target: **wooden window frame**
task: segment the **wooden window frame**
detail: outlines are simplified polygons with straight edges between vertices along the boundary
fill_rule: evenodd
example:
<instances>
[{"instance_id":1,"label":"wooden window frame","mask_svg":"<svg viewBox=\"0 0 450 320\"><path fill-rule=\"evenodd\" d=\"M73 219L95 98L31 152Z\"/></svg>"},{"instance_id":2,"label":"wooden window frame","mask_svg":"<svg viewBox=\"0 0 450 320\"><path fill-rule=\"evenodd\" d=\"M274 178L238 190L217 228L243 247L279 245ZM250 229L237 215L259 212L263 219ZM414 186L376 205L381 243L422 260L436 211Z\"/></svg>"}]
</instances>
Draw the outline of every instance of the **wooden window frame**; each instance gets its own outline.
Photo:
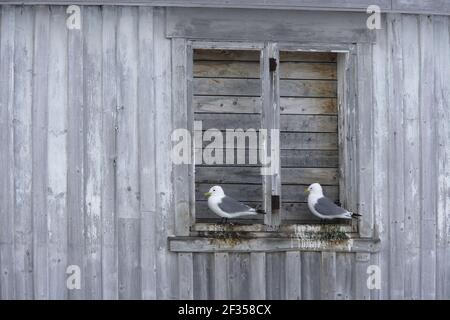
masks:
<instances>
[{"instance_id":1,"label":"wooden window frame","mask_svg":"<svg viewBox=\"0 0 450 320\"><path fill-rule=\"evenodd\" d=\"M270 103L279 109L278 75L271 79L267 78L268 59L263 59L264 54L274 57L279 65L278 51L334 52L338 54L337 64L338 74L338 116L339 173L340 198L342 205L352 211L358 212L360 208L360 196L361 188L359 182L361 169L358 154L362 126L357 125L356 109L363 104L366 109L372 107L365 96L361 96L364 90L368 91L372 81L361 81L361 71L367 71L370 66L371 44L320 44L264 41L258 42L189 40L181 38L173 38L172 52L173 56L172 66L174 74L174 104L179 103L174 108L174 128L186 127L192 133L193 115L192 97L193 89L193 49L246 50L262 50L261 67L263 114L264 118L265 103ZM245 250L245 245L239 246L227 245L222 242L210 245L215 240L232 235L238 236L249 245L251 241L259 243L267 250L268 242L273 244L274 250L288 250L293 248L288 239L307 239L306 234L317 233L330 229L345 233L347 237L346 245L327 242L325 246L322 240L305 240L297 241L296 249L310 250L332 248L339 251L355 250L360 245L362 251L373 251L375 247L372 212L358 221L353 221L351 225L337 224L292 224L280 225L279 213L266 215L264 224L238 225L224 225L212 223L197 223L195 217L195 162L191 161L191 165L177 165L185 169L174 169L175 185L175 214L176 236L170 238L171 250L180 252L233 250L240 251ZM269 176L263 184L264 192L278 191L280 195L281 187L280 177ZM271 206L267 199L263 204L266 209ZM261 120L266 121L280 121L276 118ZM194 250L193 241L197 243L198 250ZM363 59L358 59L359 55L364 55ZM268 92L277 93L269 96ZM347 245L350 240L352 245Z\"/></svg>"}]
</instances>

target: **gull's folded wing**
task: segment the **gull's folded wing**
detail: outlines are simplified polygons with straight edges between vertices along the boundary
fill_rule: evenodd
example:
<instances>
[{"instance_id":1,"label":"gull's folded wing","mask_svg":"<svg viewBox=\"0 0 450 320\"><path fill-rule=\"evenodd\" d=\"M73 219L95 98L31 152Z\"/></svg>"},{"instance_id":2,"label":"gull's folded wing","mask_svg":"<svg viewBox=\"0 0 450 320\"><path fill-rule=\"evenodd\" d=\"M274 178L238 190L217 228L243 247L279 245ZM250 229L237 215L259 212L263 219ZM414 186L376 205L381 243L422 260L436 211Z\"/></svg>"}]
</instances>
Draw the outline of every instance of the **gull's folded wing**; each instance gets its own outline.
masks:
<instances>
[{"instance_id":1,"label":"gull's folded wing","mask_svg":"<svg viewBox=\"0 0 450 320\"><path fill-rule=\"evenodd\" d=\"M237 213L242 212L253 211L254 209L231 198L227 196L224 196L218 204L219 208L225 212L230 213Z\"/></svg>"}]
</instances>

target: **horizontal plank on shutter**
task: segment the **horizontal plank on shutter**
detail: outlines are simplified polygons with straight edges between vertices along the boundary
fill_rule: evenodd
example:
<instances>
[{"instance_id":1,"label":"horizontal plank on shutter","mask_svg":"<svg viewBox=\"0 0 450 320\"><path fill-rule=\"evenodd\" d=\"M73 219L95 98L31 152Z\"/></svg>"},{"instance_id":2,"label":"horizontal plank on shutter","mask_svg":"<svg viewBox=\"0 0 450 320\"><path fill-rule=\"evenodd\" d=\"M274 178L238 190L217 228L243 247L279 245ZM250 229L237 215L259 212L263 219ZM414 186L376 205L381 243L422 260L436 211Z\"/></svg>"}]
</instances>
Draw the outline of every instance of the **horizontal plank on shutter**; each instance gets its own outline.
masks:
<instances>
[{"instance_id":1,"label":"horizontal plank on shutter","mask_svg":"<svg viewBox=\"0 0 450 320\"><path fill-rule=\"evenodd\" d=\"M280 130L283 131L311 132L337 132L337 116L331 115L281 115L280 120Z\"/></svg>"},{"instance_id":2,"label":"horizontal plank on shutter","mask_svg":"<svg viewBox=\"0 0 450 320\"><path fill-rule=\"evenodd\" d=\"M337 54L328 52L312 52L292 51L280 51L280 61L283 62L337 62Z\"/></svg>"},{"instance_id":3,"label":"horizontal plank on shutter","mask_svg":"<svg viewBox=\"0 0 450 320\"><path fill-rule=\"evenodd\" d=\"M280 163L282 167L323 167L327 168L332 167L338 167L339 163L339 156L338 151L320 150L280 150Z\"/></svg>"},{"instance_id":4,"label":"horizontal plank on shutter","mask_svg":"<svg viewBox=\"0 0 450 320\"><path fill-rule=\"evenodd\" d=\"M334 167L338 167L339 161L338 151L334 150L296 150L282 149L280 152L280 163L282 167L303 167L310 168L323 167L327 168ZM260 165L260 159L259 152L257 147L252 148L247 146L247 148L223 148L221 157L214 152L218 151L210 147L206 147L203 149L195 149L196 157L200 157L199 152L203 152L203 155L213 155L216 162L209 164L240 165L245 165L249 166ZM233 160L231 163L230 155L234 154ZM204 160L202 164L208 164Z\"/></svg>"},{"instance_id":5,"label":"horizontal plank on shutter","mask_svg":"<svg viewBox=\"0 0 450 320\"><path fill-rule=\"evenodd\" d=\"M240 97L218 96L194 96L193 100L194 112L199 113L261 113L262 103L260 97ZM296 107L291 107L294 109Z\"/></svg>"},{"instance_id":6,"label":"horizontal plank on shutter","mask_svg":"<svg viewBox=\"0 0 450 320\"><path fill-rule=\"evenodd\" d=\"M193 57L194 61L201 60L218 60L229 61L227 60L236 61L255 61L260 62L260 51L254 50L231 50L209 49L195 49Z\"/></svg>"},{"instance_id":7,"label":"horizontal plank on shutter","mask_svg":"<svg viewBox=\"0 0 450 320\"><path fill-rule=\"evenodd\" d=\"M337 105L336 98L295 98L281 97L280 100L280 108L281 114L337 114Z\"/></svg>"},{"instance_id":8,"label":"horizontal plank on shutter","mask_svg":"<svg viewBox=\"0 0 450 320\"><path fill-rule=\"evenodd\" d=\"M262 185L234 184L221 184L222 187L226 195L244 203L249 201L252 202L262 200ZM283 202L307 202L307 195L303 190L309 185L303 184L305 185L282 185L282 189L281 198ZM198 183L195 187L196 192L195 196L197 200L206 200L204 193L208 191L213 185L211 184L206 184ZM338 186L324 186L323 191L325 195L334 201L338 199Z\"/></svg>"},{"instance_id":9,"label":"horizontal plank on shutter","mask_svg":"<svg viewBox=\"0 0 450 320\"><path fill-rule=\"evenodd\" d=\"M238 61L195 61L193 71L194 77L211 78L247 78L260 79L260 66L259 62ZM336 72L337 68L335 63L323 63L301 62L282 62L280 65L280 79L311 79L332 80L336 80Z\"/></svg>"},{"instance_id":10,"label":"horizontal plank on shutter","mask_svg":"<svg viewBox=\"0 0 450 320\"><path fill-rule=\"evenodd\" d=\"M231 166L227 167L221 166L197 166L196 169L195 175L196 182L201 183L214 184L235 183L260 184L262 179L259 167ZM316 182L325 185L338 185L338 169L334 168L282 168L281 170L282 184L310 184Z\"/></svg>"},{"instance_id":11,"label":"horizontal plank on shutter","mask_svg":"<svg viewBox=\"0 0 450 320\"><path fill-rule=\"evenodd\" d=\"M302 221L314 221L319 222L317 221L321 221L311 213L308 207L307 203L282 203L282 209L281 214L283 222Z\"/></svg>"},{"instance_id":12,"label":"horizontal plank on shutter","mask_svg":"<svg viewBox=\"0 0 450 320\"><path fill-rule=\"evenodd\" d=\"M280 96L283 97L337 97L337 82L333 80L280 80Z\"/></svg>"},{"instance_id":13,"label":"horizontal plank on shutter","mask_svg":"<svg viewBox=\"0 0 450 320\"><path fill-rule=\"evenodd\" d=\"M260 66L259 62L224 61L196 61L193 67L193 71L194 77L200 77L223 78L253 78L260 79Z\"/></svg>"},{"instance_id":14,"label":"horizontal plank on shutter","mask_svg":"<svg viewBox=\"0 0 450 320\"><path fill-rule=\"evenodd\" d=\"M257 97L261 96L261 79L241 79L209 78L195 78L193 82L194 86L194 95L219 95L242 96L253 96Z\"/></svg>"},{"instance_id":15,"label":"horizontal plank on shutter","mask_svg":"<svg viewBox=\"0 0 450 320\"><path fill-rule=\"evenodd\" d=\"M234 50L200 49L194 49L194 60L221 60L225 61L229 60L240 61L260 61L260 52L255 50ZM288 51L280 51L280 61L285 62L337 62L337 53L323 52Z\"/></svg>"},{"instance_id":16,"label":"horizontal plank on shutter","mask_svg":"<svg viewBox=\"0 0 450 320\"><path fill-rule=\"evenodd\" d=\"M310 132L337 132L337 116L333 115L280 115L280 130L283 131ZM232 129L244 129L242 130L253 129L257 130L260 128L261 116L258 114L217 114L199 113L194 116L196 121L202 121L202 129L206 130L214 128L219 130Z\"/></svg>"},{"instance_id":17,"label":"horizontal plank on shutter","mask_svg":"<svg viewBox=\"0 0 450 320\"><path fill-rule=\"evenodd\" d=\"M319 183L325 185L338 185L338 168L281 168L281 180L282 184L304 184Z\"/></svg>"},{"instance_id":18,"label":"horizontal plank on shutter","mask_svg":"<svg viewBox=\"0 0 450 320\"><path fill-rule=\"evenodd\" d=\"M300 132L291 132L287 133L281 132L280 135L280 148L286 150L299 150L303 149L322 150L338 150L338 141L336 133L322 133Z\"/></svg>"},{"instance_id":19,"label":"horizontal plank on shutter","mask_svg":"<svg viewBox=\"0 0 450 320\"><path fill-rule=\"evenodd\" d=\"M332 80L336 80L337 74L337 67L335 63L322 63L300 62L280 62L280 79L311 79Z\"/></svg>"},{"instance_id":20,"label":"horizontal plank on shutter","mask_svg":"<svg viewBox=\"0 0 450 320\"><path fill-rule=\"evenodd\" d=\"M195 148L195 158L199 160L202 156L202 163L197 163L197 167L204 165L212 165L235 166L237 165L242 166L257 166L261 165L260 160L259 153L258 149L225 149L221 150L221 149L206 148L202 150ZM203 154L199 153L203 151Z\"/></svg>"},{"instance_id":21,"label":"horizontal plank on shutter","mask_svg":"<svg viewBox=\"0 0 450 320\"><path fill-rule=\"evenodd\" d=\"M246 79L224 78L194 78L194 95L219 95L242 96L252 96L257 97L261 96L261 79ZM280 80L280 96L285 97L337 97L337 88L335 80Z\"/></svg>"},{"instance_id":22,"label":"horizontal plank on shutter","mask_svg":"<svg viewBox=\"0 0 450 320\"><path fill-rule=\"evenodd\" d=\"M284 132L280 132L280 146L281 150L333 150L333 151L338 149L337 137L335 133L315 133L289 132L291 133ZM203 148L212 148L208 145L212 142L208 140L203 143ZM246 149L255 149L252 147L250 148L247 142ZM225 136L225 132L222 132L224 138ZM224 148L225 146L225 140L224 143ZM235 144L235 149L237 147ZM226 149L223 150L226 152Z\"/></svg>"},{"instance_id":23,"label":"horizontal plank on shutter","mask_svg":"<svg viewBox=\"0 0 450 320\"><path fill-rule=\"evenodd\" d=\"M260 97L241 97L219 96L194 96L193 101L194 111L197 113L253 113L257 114L261 113L262 103ZM282 114L317 114L336 115L337 111L336 98L294 98L284 97L280 99L280 109Z\"/></svg>"},{"instance_id":24,"label":"horizontal plank on shutter","mask_svg":"<svg viewBox=\"0 0 450 320\"><path fill-rule=\"evenodd\" d=\"M214 114L200 113L194 115L195 121L202 121L202 129L207 130L212 128L221 130L230 129L253 129L258 130L261 126L261 116L258 114Z\"/></svg>"},{"instance_id":25,"label":"horizontal plank on shutter","mask_svg":"<svg viewBox=\"0 0 450 320\"><path fill-rule=\"evenodd\" d=\"M335 151L338 149L338 145L337 138L336 134L332 133L294 133L296 132L289 133L282 132L280 135L280 150L314 150ZM207 141L203 143L203 148L209 149L213 147L209 147L210 141ZM248 143L246 145L246 149L254 149L253 147L249 148ZM225 147L225 140L223 152L225 153L227 150ZM235 145L235 149L240 149ZM225 138L225 133L223 133L223 134Z\"/></svg>"}]
</instances>

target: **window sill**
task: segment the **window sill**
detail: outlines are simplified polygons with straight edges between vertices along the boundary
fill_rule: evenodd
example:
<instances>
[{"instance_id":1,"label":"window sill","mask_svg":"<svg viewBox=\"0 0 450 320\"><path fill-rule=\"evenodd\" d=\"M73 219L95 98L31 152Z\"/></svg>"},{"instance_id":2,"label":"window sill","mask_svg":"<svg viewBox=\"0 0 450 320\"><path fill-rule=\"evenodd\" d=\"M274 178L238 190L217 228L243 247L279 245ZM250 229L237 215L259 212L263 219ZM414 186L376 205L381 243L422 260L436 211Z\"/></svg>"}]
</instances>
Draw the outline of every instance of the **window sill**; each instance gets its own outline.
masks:
<instances>
[{"instance_id":1,"label":"window sill","mask_svg":"<svg viewBox=\"0 0 450 320\"><path fill-rule=\"evenodd\" d=\"M363 238L353 231L351 225L282 225L276 229L262 224L242 225L229 225L198 223L191 227L191 236L182 236L168 237L170 251L177 252L263 252L290 251L325 251L348 252L378 252L379 239Z\"/></svg>"}]
</instances>

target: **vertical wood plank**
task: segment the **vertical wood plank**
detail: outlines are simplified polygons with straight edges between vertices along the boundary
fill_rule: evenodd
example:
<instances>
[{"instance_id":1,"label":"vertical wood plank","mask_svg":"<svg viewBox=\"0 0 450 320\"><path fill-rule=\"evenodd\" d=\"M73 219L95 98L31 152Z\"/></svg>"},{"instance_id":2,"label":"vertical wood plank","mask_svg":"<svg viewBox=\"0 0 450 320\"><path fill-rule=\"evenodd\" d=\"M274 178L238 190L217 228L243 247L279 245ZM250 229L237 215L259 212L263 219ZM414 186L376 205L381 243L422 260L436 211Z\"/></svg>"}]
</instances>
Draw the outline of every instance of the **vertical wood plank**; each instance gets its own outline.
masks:
<instances>
[{"instance_id":1,"label":"vertical wood plank","mask_svg":"<svg viewBox=\"0 0 450 320\"><path fill-rule=\"evenodd\" d=\"M207 300L213 299L214 295L214 277L213 273L214 265L213 254L207 253L195 253L193 258L194 262L193 272L194 300Z\"/></svg>"},{"instance_id":2,"label":"vertical wood plank","mask_svg":"<svg viewBox=\"0 0 450 320\"><path fill-rule=\"evenodd\" d=\"M33 273L32 255L33 251L32 236L32 203L31 199L32 179L32 137L31 133L32 119L32 93L33 47L33 34L34 8L30 7L15 8L15 23L14 90L14 146L15 162L14 166L15 206L14 236L15 250L14 262L15 266L15 283L16 299L33 299Z\"/></svg>"},{"instance_id":3,"label":"vertical wood plank","mask_svg":"<svg viewBox=\"0 0 450 320\"><path fill-rule=\"evenodd\" d=\"M421 299L434 299L436 290L436 199L437 189L435 169L437 165L437 161L435 157L430 158L430 155L436 154L436 142L435 121L436 113L434 85L434 58L435 54L432 49L434 44L433 17L423 15L419 17L420 43L420 73L421 77L420 82L419 97L420 101L421 163L421 210Z\"/></svg>"},{"instance_id":4,"label":"vertical wood plank","mask_svg":"<svg viewBox=\"0 0 450 320\"><path fill-rule=\"evenodd\" d=\"M14 68L14 42L15 16L14 6L1 6L0 34L0 124L1 128L0 153L0 238L0 299L15 299L14 276L14 190L14 152L13 120Z\"/></svg>"},{"instance_id":5,"label":"vertical wood plank","mask_svg":"<svg viewBox=\"0 0 450 320\"><path fill-rule=\"evenodd\" d=\"M286 283L286 279L287 275L283 272L280 272L280 270L285 270L285 252L272 252L266 254L266 291L267 299L285 299L286 289L285 287Z\"/></svg>"},{"instance_id":6,"label":"vertical wood plank","mask_svg":"<svg viewBox=\"0 0 450 320\"><path fill-rule=\"evenodd\" d=\"M156 182L155 177L156 173L155 148L155 105L153 87L154 87L153 76L154 72L153 65L154 54L153 45L153 9L149 7L139 7L139 47L138 90L139 120L139 133L140 173L141 205L140 203L141 215L141 259L142 281L142 299L156 299L156 229L155 225L156 215Z\"/></svg>"},{"instance_id":7,"label":"vertical wood plank","mask_svg":"<svg viewBox=\"0 0 450 320\"><path fill-rule=\"evenodd\" d=\"M355 254L351 253L337 253L336 256L336 299L341 300L349 300L354 299L354 270L355 260L354 258Z\"/></svg>"},{"instance_id":8,"label":"vertical wood plank","mask_svg":"<svg viewBox=\"0 0 450 320\"><path fill-rule=\"evenodd\" d=\"M263 175L263 196L264 210L266 210L265 223L272 226L278 226L281 221L281 214L279 209L272 209L271 195L281 196L280 162L279 159L280 140L279 136L280 120L279 91L279 51L275 43L267 43L262 52L260 64L262 65L261 71L262 87L262 105L261 124L262 128L267 130L267 138L266 143L262 145L265 149L263 154L269 156L270 161L269 165L270 171L274 170L271 175ZM277 67L275 71L270 71L270 59L275 59ZM265 171L269 171L267 167Z\"/></svg>"},{"instance_id":9,"label":"vertical wood plank","mask_svg":"<svg viewBox=\"0 0 450 320\"><path fill-rule=\"evenodd\" d=\"M270 148L271 144L271 140L270 129L273 124L273 113L270 112L271 91L270 82L269 48L265 46L260 55L260 68L261 90L261 99L262 103L261 114L261 128L267 130L265 135L262 134L259 142L262 153L261 157L263 166L270 165L269 160L271 156L271 152ZM272 225L272 202L271 198L272 192L272 176L266 174L262 176L262 186L263 210L267 213L264 217L264 223L268 225Z\"/></svg>"},{"instance_id":10,"label":"vertical wood plank","mask_svg":"<svg viewBox=\"0 0 450 320\"><path fill-rule=\"evenodd\" d=\"M156 162L158 165L158 169L156 173L157 215L157 293L158 299L165 299L176 298L178 294L177 263L177 255L167 251L167 236L174 234L174 222L173 167L170 160L171 148L170 140L172 131L171 74L171 41L165 37L165 12L163 8L154 9L154 50L159 52L154 55L155 97L156 118L155 135L156 147L158 151L156 154Z\"/></svg>"},{"instance_id":11,"label":"vertical wood plank","mask_svg":"<svg viewBox=\"0 0 450 320\"><path fill-rule=\"evenodd\" d=\"M251 252L250 255L250 299L254 299L256 300L260 299L262 300L266 298L266 287L265 283L266 279L266 254L259 252Z\"/></svg>"},{"instance_id":12,"label":"vertical wood plank","mask_svg":"<svg viewBox=\"0 0 450 320\"><path fill-rule=\"evenodd\" d=\"M190 158L191 162L188 166L189 196L189 203L190 224L195 223L196 217L195 206L196 208L195 183L195 166L196 162L195 157L195 152L194 150L196 141L192 138L192 134L194 131L194 111L193 100L194 96L193 91L193 77L194 73L193 69L194 59L194 51L191 42L187 42L186 53L186 84L187 124L188 129L191 134L191 141L192 146Z\"/></svg>"},{"instance_id":13,"label":"vertical wood plank","mask_svg":"<svg viewBox=\"0 0 450 320\"><path fill-rule=\"evenodd\" d=\"M388 120L389 130L388 186L389 196L388 206L390 230L390 276L389 280L390 286L390 299L400 299L404 297L404 265L405 261L404 254L405 250L404 241L404 167L403 151L404 149L403 112L403 102L402 98L403 78L403 68L401 40L401 15L393 14L387 14L388 27L388 70L387 77L389 84L389 116Z\"/></svg>"},{"instance_id":14,"label":"vertical wood plank","mask_svg":"<svg viewBox=\"0 0 450 320\"><path fill-rule=\"evenodd\" d=\"M320 299L320 280L320 271L321 257L320 253L314 252L302 252L301 258L302 274L301 282L302 288L302 299L307 300L315 300Z\"/></svg>"},{"instance_id":15,"label":"vertical wood plank","mask_svg":"<svg viewBox=\"0 0 450 320\"><path fill-rule=\"evenodd\" d=\"M356 76L357 68L357 62L355 48L351 48L350 52L346 56L342 55L338 55L338 76L341 81L341 86L339 90L339 118L340 126L339 130L340 168L340 172L341 176L340 181L340 198L342 201L342 205L352 211L357 212L357 206L358 192L356 175L358 154L357 153L356 143L357 113L355 88L357 88Z\"/></svg>"},{"instance_id":16,"label":"vertical wood plank","mask_svg":"<svg viewBox=\"0 0 450 320\"><path fill-rule=\"evenodd\" d=\"M357 171L359 167L358 156L358 138L357 133L358 123L357 125L358 114L357 97L354 88L358 86L357 79L357 49L354 49L349 56L347 75L347 112L345 121L347 127L346 132L347 146L346 146L348 158L346 160L347 171L346 178L349 182L347 185L347 195L346 199L349 210L358 212L358 206L359 192Z\"/></svg>"},{"instance_id":17,"label":"vertical wood plank","mask_svg":"<svg viewBox=\"0 0 450 320\"><path fill-rule=\"evenodd\" d=\"M347 193L347 177L346 179L347 171L346 158L347 160L346 136L347 132L346 121L347 99L348 99L346 89L347 83L346 81L348 57L350 53L337 54L337 101L338 123L338 142L339 164L339 198L342 204L346 205Z\"/></svg>"},{"instance_id":18,"label":"vertical wood plank","mask_svg":"<svg viewBox=\"0 0 450 320\"><path fill-rule=\"evenodd\" d=\"M250 294L249 290L250 286L250 255L247 253L233 253L229 255L229 271L230 293L230 299L237 300L244 300L249 298Z\"/></svg>"},{"instance_id":19,"label":"vertical wood plank","mask_svg":"<svg viewBox=\"0 0 450 320\"><path fill-rule=\"evenodd\" d=\"M280 68L279 50L276 44L272 43L269 46L269 58L275 59L277 67L276 70L271 73L270 85L272 94L270 104L270 111L273 115L273 123L271 127L275 130L271 135L271 163L275 168L275 172L272 176L272 195L278 195L281 203L281 179L280 174L281 170L280 163L280 92L279 86L280 82L279 78ZM281 222L281 209L277 209L272 211L271 216L271 222L272 226L278 226Z\"/></svg>"},{"instance_id":20,"label":"vertical wood plank","mask_svg":"<svg viewBox=\"0 0 450 320\"><path fill-rule=\"evenodd\" d=\"M49 295L51 299L64 299L67 295L66 281L67 251L67 209L66 205L67 193L67 80L67 39L66 16L63 6L52 7L50 21L50 30L49 61L51 65L48 70L48 147L47 151L48 167L48 186L47 190L49 242L48 254L49 262Z\"/></svg>"},{"instance_id":21,"label":"vertical wood plank","mask_svg":"<svg viewBox=\"0 0 450 320\"><path fill-rule=\"evenodd\" d=\"M321 299L326 300L332 300L336 299L336 252L327 252L325 251L321 253L321 267L320 272L321 276L320 281L321 289L320 287L321 295Z\"/></svg>"},{"instance_id":22,"label":"vertical wood plank","mask_svg":"<svg viewBox=\"0 0 450 320\"><path fill-rule=\"evenodd\" d=\"M371 295L370 296L370 291L367 285L367 277L368 279L367 269L370 264L370 253L356 253L355 262L355 278L354 276L355 284L354 283L355 291L355 299L360 300L369 300Z\"/></svg>"},{"instance_id":23,"label":"vertical wood plank","mask_svg":"<svg viewBox=\"0 0 450 320\"><path fill-rule=\"evenodd\" d=\"M173 78L172 87L173 130L185 129L188 130L187 89L187 64L187 48L185 39L172 39L172 74ZM174 164L173 172L174 178L174 194L175 216L175 230L176 234L185 236L189 235L189 228L191 223L190 208L190 193L189 164Z\"/></svg>"},{"instance_id":24,"label":"vertical wood plank","mask_svg":"<svg viewBox=\"0 0 450 320\"><path fill-rule=\"evenodd\" d=\"M438 188L437 193L437 266L436 277L437 281L436 294L436 298L441 299L446 299L450 298L450 272L448 267L450 263L450 253L449 249L450 233L450 197L449 195L450 185L450 85L448 80L450 77L450 60L448 57L450 53L450 22L449 17L440 17L434 17L434 26L435 76L435 96L437 107L437 147L438 145L437 156L438 161L437 170L438 174L437 179Z\"/></svg>"},{"instance_id":25,"label":"vertical wood plank","mask_svg":"<svg viewBox=\"0 0 450 320\"><path fill-rule=\"evenodd\" d=\"M91 6L85 8L83 13L84 59L83 57L84 70L85 144L85 160L84 164L85 184L85 239L86 251L85 255L86 263L85 273L86 281L86 299L102 299L101 251L102 235L101 215L102 199L102 156L103 152L102 133L103 112L102 107L102 31L100 7Z\"/></svg>"},{"instance_id":26,"label":"vertical wood plank","mask_svg":"<svg viewBox=\"0 0 450 320\"><path fill-rule=\"evenodd\" d=\"M372 125L373 117L373 87L372 78L373 74L372 65L372 44L358 44L357 49L358 63L357 67L358 73L358 118L357 122L358 156L358 170L357 174L358 178L359 207L358 210L362 215L359 222L359 232L361 237L371 237L373 233L373 123Z\"/></svg>"},{"instance_id":27,"label":"vertical wood plank","mask_svg":"<svg viewBox=\"0 0 450 320\"><path fill-rule=\"evenodd\" d=\"M83 91L84 87L83 80L83 28L79 29L68 30L67 60L68 76L67 74L68 95L67 102L68 102L67 145L68 158L67 159L67 190L68 194L67 201L68 231L68 265L76 265L84 272L85 251L84 222L85 211L84 208L84 140L84 96ZM81 288L77 289L69 290L68 295L69 299L85 299L85 280L84 273L82 273L81 280Z\"/></svg>"},{"instance_id":28,"label":"vertical wood plank","mask_svg":"<svg viewBox=\"0 0 450 320\"><path fill-rule=\"evenodd\" d=\"M118 271L119 279L119 298L130 299L141 297L140 258L140 231L139 224L140 220L138 154L137 75L138 52L137 41L137 8L131 7L121 7L118 13L117 46L118 107L117 124L117 165L116 172L117 194L117 212L119 220L119 227L118 231L119 243L118 253L120 258Z\"/></svg>"},{"instance_id":29,"label":"vertical wood plank","mask_svg":"<svg viewBox=\"0 0 450 320\"><path fill-rule=\"evenodd\" d=\"M388 90L386 78L387 76L387 58L388 54L387 37L387 28L386 19L383 19L382 29L377 31L377 42L374 46L373 51L373 76L374 92L373 96L374 130L374 216L375 223L374 230L374 237L381 240L381 249L379 254L374 255L378 260L378 264L381 269L384 278L381 284L380 298L385 299L389 298L389 283L388 279L389 271L389 245L388 241L389 233L388 190L387 186L388 176L388 143L389 139L388 118Z\"/></svg>"},{"instance_id":30,"label":"vertical wood plank","mask_svg":"<svg viewBox=\"0 0 450 320\"><path fill-rule=\"evenodd\" d=\"M286 276L286 286L285 284L286 292L286 299L291 300L299 300L302 298L301 291L301 274L302 276L301 267L301 255L299 251L287 251L286 254L285 272Z\"/></svg>"},{"instance_id":31,"label":"vertical wood plank","mask_svg":"<svg viewBox=\"0 0 450 320\"><path fill-rule=\"evenodd\" d=\"M417 16L402 16L403 42L402 40L403 52L403 68L404 72L403 89L405 144L404 156L405 160L404 174L405 178L405 188L404 192L405 196L405 247L406 251L405 260L405 298L410 299L420 299L420 237L416 236L420 234L420 148L419 109L419 91L420 79L419 68L414 66L419 66L419 47Z\"/></svg>"},{"instance_id":32,"label":"vertical wood plank","mask_svg":"<svg viewBox=\"0 0 450 320\"><path fill-rule=\"evenodd\" d=\"M118 133L117 144L118 151L117 168L117 173L118 213L120 218L139 218L139 212L138 157L138 145L137 137L138 133L137 110L137 64L138 60L137 41L137 15L136 8L122 7L119 11L117 35L117 46L118 110L118 125L117 129Z\"/></svg>"},{"instance_id":33,"label":"vertical wood plank","mask_svg":"<svg viewBox=\"0 0 450 320\"><path fill-rule=\"evenodd\" d=\"M229 273L228 269L229 261L229 257L228 253L214 253L214 299L218 300L222 299L229 299L229 293L230 291L228 277Z\"/></svg>"},{"instance_id":34,"label":"vertical wood plank","mask_svg":"<svg viewBox=\"0 0 450 320\"><path fill-rule=\"evenodd\" d=\"M116 42L117 8L110 6L104 6L102 9L102 103L103 107L102 126L102 146L103 150L102 159L102 180L101 199L102 243L101 254L102 268L102 295L103 299L118 299L118 225L116 205L116 174L117 152L116 147L117 107L117 75L116 52Z\"/></svg>"},{"instance_id":35,"label":"vertical wood plank","mask_svg":"<svg viewBox=\"0 0 450 320\"><path fill-rule=\"evenodd\" d=\"M179 277L179 299L191 300L194 298L193 291L194 286L193 281L194 280L193 275L193 253L178 253Z\"/></svg>"},{"instance_id":36,"label":"vertical wood plank","mask_svg":"<svg viewBox=\"0 0 450 320\"><path fill-rule=\"evenodd\" d=\"M118 218L118 233L119 235L118 242L119 264L118 262L119 288L119 299L127 300L130 299L141 299L141 291L139 269L139 258L140 248L137 242L137 236L139 236L140 227L140 223L139 219L133 218Z\"/></svg>"},{"instance_id":37,"label":"vertical wood plank","mask_svg":"<svg viewBox=\"0 0 450 320\"><path fill-rule=\"evenodd\" d=\"M34 45L33 62L34 60L33 86L33 125L32 129L33 143L32 151L33 155L32 199L33 209L33 257L34 299L48 299L49 292L48 283L48 262L47 258L48 252L47 202L47 127L48 121L47 117L48 111L48 80L47 75L49 62L48 58L49 36L49 26L50 20L49 7L46 6L36 7L35 26Z\"/></svg>"}]
</instances>

